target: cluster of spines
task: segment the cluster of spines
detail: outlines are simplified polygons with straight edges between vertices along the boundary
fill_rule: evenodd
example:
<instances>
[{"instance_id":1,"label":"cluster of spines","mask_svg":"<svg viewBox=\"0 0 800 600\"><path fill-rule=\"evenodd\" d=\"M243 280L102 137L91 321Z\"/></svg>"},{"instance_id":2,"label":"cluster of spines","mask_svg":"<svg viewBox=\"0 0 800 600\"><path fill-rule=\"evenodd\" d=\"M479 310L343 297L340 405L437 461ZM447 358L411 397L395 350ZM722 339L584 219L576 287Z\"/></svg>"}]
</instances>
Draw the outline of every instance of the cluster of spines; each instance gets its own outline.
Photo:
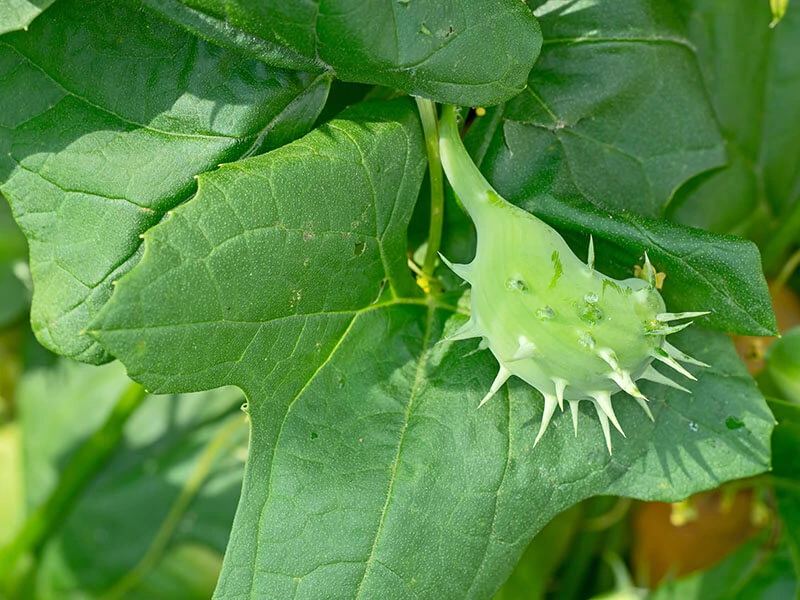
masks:
<instances>
[{"instance_id":1,"label":"cluster of spines","mask_svg":"<svg viewBox=\"0 0 800 600\"><path fill-rule=\"evenodd\" d=\"M614 411L611 400L612 393L604 390L586 393L586 398L578 399L567 399L572 417L574 432L577 438L579 404L583 399L591 400L595 407L601 426L609 453L612 453L610 423L626 438ZM611 368L608 376L617 386L635 399L652 421L654 417L648 405L649 399L638 389L629 372L622 369L613 350L598 347L594 352ZM651 356L691 380L697 380L679 361L701 367L710 366L686 354L663 339L660 345L652 349ZM693 320L675 325L671 323L710 314L703 312L659 313L644 335L652 336L666 336L677 332L691 325ZM564 393L570 382L560 378L552 378L555 394L550 394L539 390L545 399L541 424L534 442L534 447L544 434L557 407L564 411ZM481 337L479 349L487 349L489 345L484 332L476 321L471 318L445 341L455 341ZM687 389L659 372L650 363L639 378L690 393ZM500 360L499 370L489 390L479 404L479 408L492 398L513 374ZM519 345L517 351L507 362L536 357L536 345L524 336L519 336ZM449 268L465 281L470 282L472 268L471 264L455 264L440 255ZM645 252L644 275L652 289L656 284L656 272ZM590 270L594 268L594 244L590 236L587 266Z\"/></svg>"}]
</instances>

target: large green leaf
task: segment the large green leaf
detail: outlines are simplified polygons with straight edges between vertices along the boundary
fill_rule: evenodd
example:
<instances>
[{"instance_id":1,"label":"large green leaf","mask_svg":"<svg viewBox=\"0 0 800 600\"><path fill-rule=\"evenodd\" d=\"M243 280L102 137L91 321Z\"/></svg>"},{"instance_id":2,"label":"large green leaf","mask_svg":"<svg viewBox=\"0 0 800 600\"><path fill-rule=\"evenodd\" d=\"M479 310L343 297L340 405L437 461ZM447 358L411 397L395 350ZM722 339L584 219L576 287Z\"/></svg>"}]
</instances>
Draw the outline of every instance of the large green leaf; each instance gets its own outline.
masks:
<instances>
[{"instance_id":1,"label":"large green leaf","mask_svg":"<svg viewBox=\"0 0 800 600\"><path fill-rule=\"evenodd\" d=\"M675 342L713 364L693 386L694 396L647 387L657 421L651 423L633 402L620 401L620 416L629 439L616 438L613 458L606 452L598 422L584 406L580 415L580 437L575 441L569 415L559 415L538 447L532 448L542 402L530 388L516 380L484 409L475 408L498 368L488 353L474 353L474 343L435 343L465 321L455 307L416 296L405 263L405 230L420 183L424 156L417 119L406 100L355 108L299 141L263 156L234 164L202 177L198 195L148 234L142 263L119 282L117 292L97 320L97 337L146 386L163 391L235 384L247 392L252 423L251 444L242 495L216 598L486 598L496 591L535 533L559 511L590 495L604 493L670 500L766 469L772 417L725 336L697 329ZM732 431L724 423L732 417L745 426Z\"/></svg>"},{"instance_id":2,"label":"large green leaf","mask_svg":"<svg viewBox=\"0 0 800 600\"><path fill-rule=\"evenodd\" d=\"M49 6L53 3L54 0L0 0L0 35L8 32L27 28L34 19Z\"/></svg>"},{"instance_id":3,"label":"large green leaf","mask_svg":"<svg viewBox=\"0 0 800 600\"><path fill-rule=\"evenodd\" d=\"M79 335L111 294L113 282L139 260L140 234L162 219L166 211L188 198L195 189L194 176L225 162L281 145L305 133L323 106L330 77L282 71L206 43L125 2L63 0L34 22L29 30L0 37L0 186L30 242L31 266L35 287L31 321L38 337L49 349L88 362L102 362L109 357L90 337Z\"/></svg>"},{"instance_id":4,"label":"large green leaf","mask_svg":"<svg viewBox=\"0 0 800 600\"><path fill-rule=\"evenodd\" d=\"M699 181L680 194L681 205L675 216L683 222L720 231L751 233L762 241L769 241L768 226L779 226L794 212L796 220L800 220L797 208L800 197L800 158L796 150L800 129L800 64L796 59L797 48L800 43L800 4L791 1L784 19L774 28L769 27L771 16L768 3L743 0L680 0L690 40L697 50L705 82L726 140L730 163L725 169ZM800 228L800 221L796 221L796 229L785 234L796 237Z\"/></svg>"},{"instance_id":5,"label":"large green leaf","mask_svg":"<svg viewBox=\"0 0 800 600\"><path fill-rule=\"evenodd\" d=\"M542 39L537 22L526 5L518 0L388 0L377 2L358 0L334 0L320 3L278 0L144 0L145 4L195 33L280 66L333 71L341 80L386 85L443 102L475 106L496 104L520 92L539 52Z\"/></svg>"},{"instance_id":6,"label":"large green leaf","mask_svg":"<svg viewBox=\"0 0 800 600\"><path fill-rule=\"evenodd\" d=\"M770 335L777 330L756 247L747 241L688 229L652 218L662 215L676 189L689 177L723 164L723 145L706 98L691 45L678 32L680 27L667 4L654 0L626 0L607 4L580 5L546 2L535 11L541 21L545 37L542 55L523 93L474 122L465 141L488 179L503 196L560 228L585 234L580 243L586 247L589 231L601 242L597 252L600 266L621 275L629 276L646 251L658 269L667 273L664 294L671 310L709 310L712 314L702 320L707 326L745 334ZM463 244L454 248L457 254L470 252Z\"/></svg>"},{"instance_id":7,"label":"large green leaf","mask_svg":"<svg viewBox=\"0 0 800 600\"><path fill-rule=\"evenodd\" d=\"M167 397L150 396L127 424L121 446L81 496L57 534L45 546L37 573L36 600L99 597L105 592L118 599L138 592L151 599L204 597L190 592L204 581L206 599L216 583L211 557L216 555L219 569L241 485L243 455L246 445L246 428L240 411L241 393L231 388L199 394ZM119 363L94 367L63 361L51 369L34 371L24 378L19 392L28 505L32 510L44 501L57 484L62 470L82 442L100 425L130 382ZM209 574L184 582L173 574L183 563L213 569ZM158 590L171 590L171 596ZM165 559L170 565L165 574Z\"/></svg>"}]
</instances>

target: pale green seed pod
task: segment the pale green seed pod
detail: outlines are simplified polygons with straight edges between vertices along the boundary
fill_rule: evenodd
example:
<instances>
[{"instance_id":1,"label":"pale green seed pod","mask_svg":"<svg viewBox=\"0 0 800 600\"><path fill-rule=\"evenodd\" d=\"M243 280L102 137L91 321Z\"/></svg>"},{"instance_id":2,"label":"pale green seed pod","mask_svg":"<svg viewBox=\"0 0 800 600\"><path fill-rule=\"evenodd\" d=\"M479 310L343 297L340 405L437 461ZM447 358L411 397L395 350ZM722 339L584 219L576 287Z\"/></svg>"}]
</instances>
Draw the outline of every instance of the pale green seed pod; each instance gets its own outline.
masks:
<instances>
[{"instance_id":1,"label":"pale green seed pod","mask_svg":"<svg viewBox=\"0 0 800 600\"><path fill-rule=\"evenodd\" d=\"M482 338L482 345L491 351L500 364L499 374L479 406L488 401L513 374L537 389L544 397L543 418L535 443L541 439L557 407L569 402L576 434L579 401L588 400L594 404L604 433L607 447L611 453L610 422L624 435L612 405L612 395L623 390L636 399L652 420L646 399L635 383L640 378L688 391L653 368L653 360L661 361L690 379L695 379L678 361L707 367L666 342L665 336L688 326L691 322L671 327L670 322L702 315L706 312L667 314L663 299L655 286L655 270L645 257L645 272L649 280L638 279L616 280L594 270L594 250L590 239L588 265L578 259L558 233L540 219L500 198L473 163L461 141L456 122L455 107L444 106L440 124L440 150L443 167L454 190L476 225L477 247L474 261L465 265L447 263L456 274L471 284L471 318L450 340Z\"/></svg>"}]
</instances>

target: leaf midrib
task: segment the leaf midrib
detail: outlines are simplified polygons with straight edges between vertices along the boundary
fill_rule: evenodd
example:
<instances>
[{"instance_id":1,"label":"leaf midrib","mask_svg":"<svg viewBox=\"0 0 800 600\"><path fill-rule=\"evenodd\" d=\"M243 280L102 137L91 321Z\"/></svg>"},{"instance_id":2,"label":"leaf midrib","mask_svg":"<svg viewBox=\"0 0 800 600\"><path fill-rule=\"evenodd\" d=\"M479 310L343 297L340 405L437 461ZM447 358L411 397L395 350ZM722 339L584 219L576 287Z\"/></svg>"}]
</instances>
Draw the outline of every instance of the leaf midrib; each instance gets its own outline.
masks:
<instances>
[{"instance_id":1,"label":"leaf midrib","mask_svg":"<svg viewBox=\"0 0 800 600\"><path fill-rule=\"evenodd\" d=\"M381 515L371 550L364 567L364 572L358 586L355 596L355 600L359 600L363 590L363 586L371 571L373 564L376 560L375 556L381 538L386 517L394 488L398 466L415 399L424 380L424 371L428 356L434 313L436 309L435 305L428 303L428 309L426 317L426 323L421 346L422 350L418 361L408 403L405 412L395 455L391 465L389 483L384 504L381 510Z\"/></svg>"}]
</instances>

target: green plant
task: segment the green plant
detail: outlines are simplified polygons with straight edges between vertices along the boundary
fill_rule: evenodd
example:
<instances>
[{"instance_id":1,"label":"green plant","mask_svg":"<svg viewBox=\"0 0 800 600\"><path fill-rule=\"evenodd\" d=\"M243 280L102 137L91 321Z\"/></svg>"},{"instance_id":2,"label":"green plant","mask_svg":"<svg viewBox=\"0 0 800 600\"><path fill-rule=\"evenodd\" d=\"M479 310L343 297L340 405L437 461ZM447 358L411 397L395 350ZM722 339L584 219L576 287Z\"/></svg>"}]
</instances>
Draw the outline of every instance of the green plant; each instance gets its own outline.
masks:
<instances>
[{"instance_id":1,"label":"green plant","mask_svg":"<svg viewBox=\"0 0 800 600\"><path fill-rule=\"evenodd\" d=\"M0 0L0 188L27 240L32 283L31 328L45 349L91 366L64 361L37 373L30 365L52 362L41 350L19 359L25 375L7 421L21 426L28 516L0 555L0 579L8 595L37 598L204 598L216 583L215 598L489 598L500 588L538 531L565 509L599 494L668 502L769 470L774 417L725 333L768 336L778 333L759 252L769 275L779 271L799 232L796 139L800 79L790 48L800 36L800 11L794 2L772 30L770 7L740 0L610 1L429 0L299 2L284 0L61 0L48 4ZM465 289L437 256L467 264L476 246L471 221L443 180L439 136L457 143L461 132L468 152L449 176L463 204L478 179L515 206L565 237L563 261L585 257L590 235L597 247L598 280L623 283L644 263L651 322L698 310L710 311L664 345L665 328L646 340L666 362L693 356L706 365L684 391L650 383L665 377L636 351L601 398L621 388L648 397L653 419L626 400L597 413L624 424L627 438L611 445L608 424L573 403L573 415L554 414L556 401L515 378L492 385L498 362L472 342L454 342L471 315ZM25 273L10 278L8 323L26 310ZM20 274L19 242L0 247L0 268ZM460 133L448 108L440 116L437 103L474 108ZM242 402L250 432L243 479L237 462L246 443ZM495 399L477 410L488 388ZM564 371L580 366L566 354Z\"/></svg>"}]
</instances>

